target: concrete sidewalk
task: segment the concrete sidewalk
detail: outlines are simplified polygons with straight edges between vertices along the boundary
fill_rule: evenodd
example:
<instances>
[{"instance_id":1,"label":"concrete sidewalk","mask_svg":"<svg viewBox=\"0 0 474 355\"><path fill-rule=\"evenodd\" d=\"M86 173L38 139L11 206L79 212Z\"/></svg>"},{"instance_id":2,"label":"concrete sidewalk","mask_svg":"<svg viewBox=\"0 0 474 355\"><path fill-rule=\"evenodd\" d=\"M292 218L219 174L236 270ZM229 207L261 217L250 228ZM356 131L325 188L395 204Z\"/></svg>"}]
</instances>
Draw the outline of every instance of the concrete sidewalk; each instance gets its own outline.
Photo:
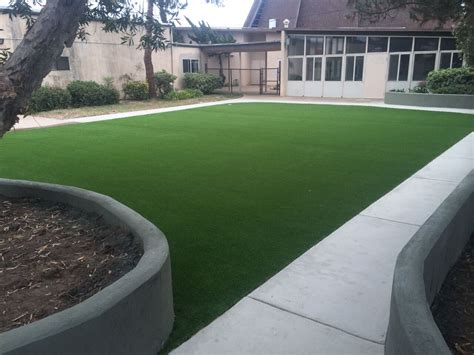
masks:
<instances>
[{"instance_id":1,"label":"concrete sidewalk","mask_svg":"<svg viewBox=\"0 0 474 355\"><path fill-rule=\"evenodd\" d=\"M50 127L54 126L104 121L131 117L170 112L222 105L246 103L277 103L300 104L323 105L350 106L375 107L384 108L403 109L425 111L462 113L469 114L474 114L474 110L442 108L430 108L390 105L385 104L380 100L352 99L295 98L291 97L263 96L246 96L242 98L220 101L189 105L155 109L103 115L69 119L55 119L37 116L28 116L20 119L19 123L15 126L15 130Z\"/></svg>"}]
</instances>

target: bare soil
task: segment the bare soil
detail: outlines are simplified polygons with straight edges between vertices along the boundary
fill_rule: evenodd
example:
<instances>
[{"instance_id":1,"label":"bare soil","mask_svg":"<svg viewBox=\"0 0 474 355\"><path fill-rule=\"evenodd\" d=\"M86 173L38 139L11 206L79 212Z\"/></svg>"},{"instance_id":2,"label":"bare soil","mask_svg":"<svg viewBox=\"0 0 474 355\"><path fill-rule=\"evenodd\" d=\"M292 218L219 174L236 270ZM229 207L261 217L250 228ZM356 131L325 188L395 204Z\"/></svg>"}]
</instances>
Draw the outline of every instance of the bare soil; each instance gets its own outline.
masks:
<instances>
[{"instance_id":1,"label":"bare soil","mask_svg":"<svg viewBox=\"0 0 474 355\"><path fill-rule=\"evenodd\" d=\"M87 213L63 204L53 203L31 198L11 199L0 196L0 333L43 318L79 303L95 294L118 279L136 266L142 254L141 248L129 232L106 224L98 215Z\"/></svg>"},{"instance_id":2,"label":"bare soil","mask_svg":"<svg viewBox=\"0 0 474 355\"><path fill-rule=\"evenodd\" d=\"M432 307L433 316L447 343L451 349L453 354L474 354L474 234L470 240L463 254L457 263L449 273Z\"/></svg>"}]
</instances>

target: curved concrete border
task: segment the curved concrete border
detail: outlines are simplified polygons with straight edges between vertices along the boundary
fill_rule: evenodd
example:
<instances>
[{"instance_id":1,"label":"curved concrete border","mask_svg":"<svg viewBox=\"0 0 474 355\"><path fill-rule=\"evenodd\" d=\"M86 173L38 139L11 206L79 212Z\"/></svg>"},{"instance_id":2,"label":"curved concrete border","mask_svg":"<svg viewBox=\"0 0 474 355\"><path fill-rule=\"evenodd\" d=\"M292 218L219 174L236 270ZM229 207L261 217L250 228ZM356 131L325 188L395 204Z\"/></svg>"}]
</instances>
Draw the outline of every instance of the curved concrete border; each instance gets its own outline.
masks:
<instances>
[{"instance_id":1,"label":"curved concrete border","mask_svg":"<svg viewBox=\"0 0 474 355\"><path fill-rule=\"evenodd\" d=\"M397 259L394 276L390 317L385 349L386 354L451 354L449 349L433 318L430 307L441 287L447 274L458 259L474 230L474 173L470 173L421 228L404 248Z\"/></svg>"},{"instance_id":2,"label":"curved concrete border","mask_svg":"<svg viewBox=\"0 0 474 355\"><path fill-rule=\"evenodd\" d=\"M411 93L386 92L384 103L391 105L417 106L422 107L454 108L463 109L474 109L474 95L455 95Z\"/></svg>"},{"instance_id":3,"label":"curved concrete border","mask_svg":"<svg viewBox=\"0 0 474 355\"><path fill-rule=\"evenodd\" d=\"M46 354L50 355L77 354L156 354L167 339L172 329L174 319L169 248L165 237L158 228L138 214L109 197L77 188L31 182L0 179L0 194L9 197L33 196L51 201L64 203L83 210L96 213L104 217L107 223L128 229L139 241L143 246L144 254L136 267L114 283L82 303L38 321L0 334L0 353L9 355Z\"/></svg>"}]
</instances>

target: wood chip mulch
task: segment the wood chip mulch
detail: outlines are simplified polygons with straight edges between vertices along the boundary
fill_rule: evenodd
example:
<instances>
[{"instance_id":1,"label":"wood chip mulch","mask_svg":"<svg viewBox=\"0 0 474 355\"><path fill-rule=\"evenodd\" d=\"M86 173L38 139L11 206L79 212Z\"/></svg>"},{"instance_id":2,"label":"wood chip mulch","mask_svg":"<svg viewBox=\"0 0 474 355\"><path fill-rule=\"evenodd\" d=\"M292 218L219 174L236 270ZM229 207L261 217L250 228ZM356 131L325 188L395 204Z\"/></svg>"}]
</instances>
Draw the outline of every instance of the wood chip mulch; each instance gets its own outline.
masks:
<instances>
[{"instance_id":1,"label":"wood chip mulch","mask_svg":"<svg viewBox=\"0 0 474 355\"><path fill-rule=\"evenodd\" d=\"M86 213L62 204L48 202L33 198L11 199L0 196L0 333L32 322L75 305L90 297L115 281L136 266L142 254L141 248L129 232L108 225L97 215Z\"/></svg>"},{"instance_id":2,"label":"wood chip mulch","mask_svg":"<svg viewBox=\"0 0 474 355\"><path fill-rule=\"evenodd\" d=\"M470 240L463 254L457 263L450 272L447 277L440 292L434 302L432 308L434 318L453 354L467 355L468 354L474 354L474 234Z\"/></svg>"}]
</instances>

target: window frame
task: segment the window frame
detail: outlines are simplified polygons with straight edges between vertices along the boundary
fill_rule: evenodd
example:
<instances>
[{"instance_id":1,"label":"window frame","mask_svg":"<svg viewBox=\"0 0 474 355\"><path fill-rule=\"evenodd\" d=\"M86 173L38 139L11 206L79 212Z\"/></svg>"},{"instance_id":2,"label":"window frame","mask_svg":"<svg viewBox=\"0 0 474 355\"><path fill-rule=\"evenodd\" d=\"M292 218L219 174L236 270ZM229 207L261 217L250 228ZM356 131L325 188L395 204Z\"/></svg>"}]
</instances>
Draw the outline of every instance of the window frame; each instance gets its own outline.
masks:
<instances>
[{"instance_id":1,"label":"window frame","mask_svg":"<svg viewBox=\"0 0 474 355\"><path fill-rule=\"evenodd\" d=\"M200 60L195 58L183 58L182 61L182 69L184 74L189 73L199 73L200 71ZM188 66L189 70L187 72L185 62L188 62ZM195 69L194 64L198 65L197 66L196 71L193 69Z\"/></svg>"}]
</instances>

